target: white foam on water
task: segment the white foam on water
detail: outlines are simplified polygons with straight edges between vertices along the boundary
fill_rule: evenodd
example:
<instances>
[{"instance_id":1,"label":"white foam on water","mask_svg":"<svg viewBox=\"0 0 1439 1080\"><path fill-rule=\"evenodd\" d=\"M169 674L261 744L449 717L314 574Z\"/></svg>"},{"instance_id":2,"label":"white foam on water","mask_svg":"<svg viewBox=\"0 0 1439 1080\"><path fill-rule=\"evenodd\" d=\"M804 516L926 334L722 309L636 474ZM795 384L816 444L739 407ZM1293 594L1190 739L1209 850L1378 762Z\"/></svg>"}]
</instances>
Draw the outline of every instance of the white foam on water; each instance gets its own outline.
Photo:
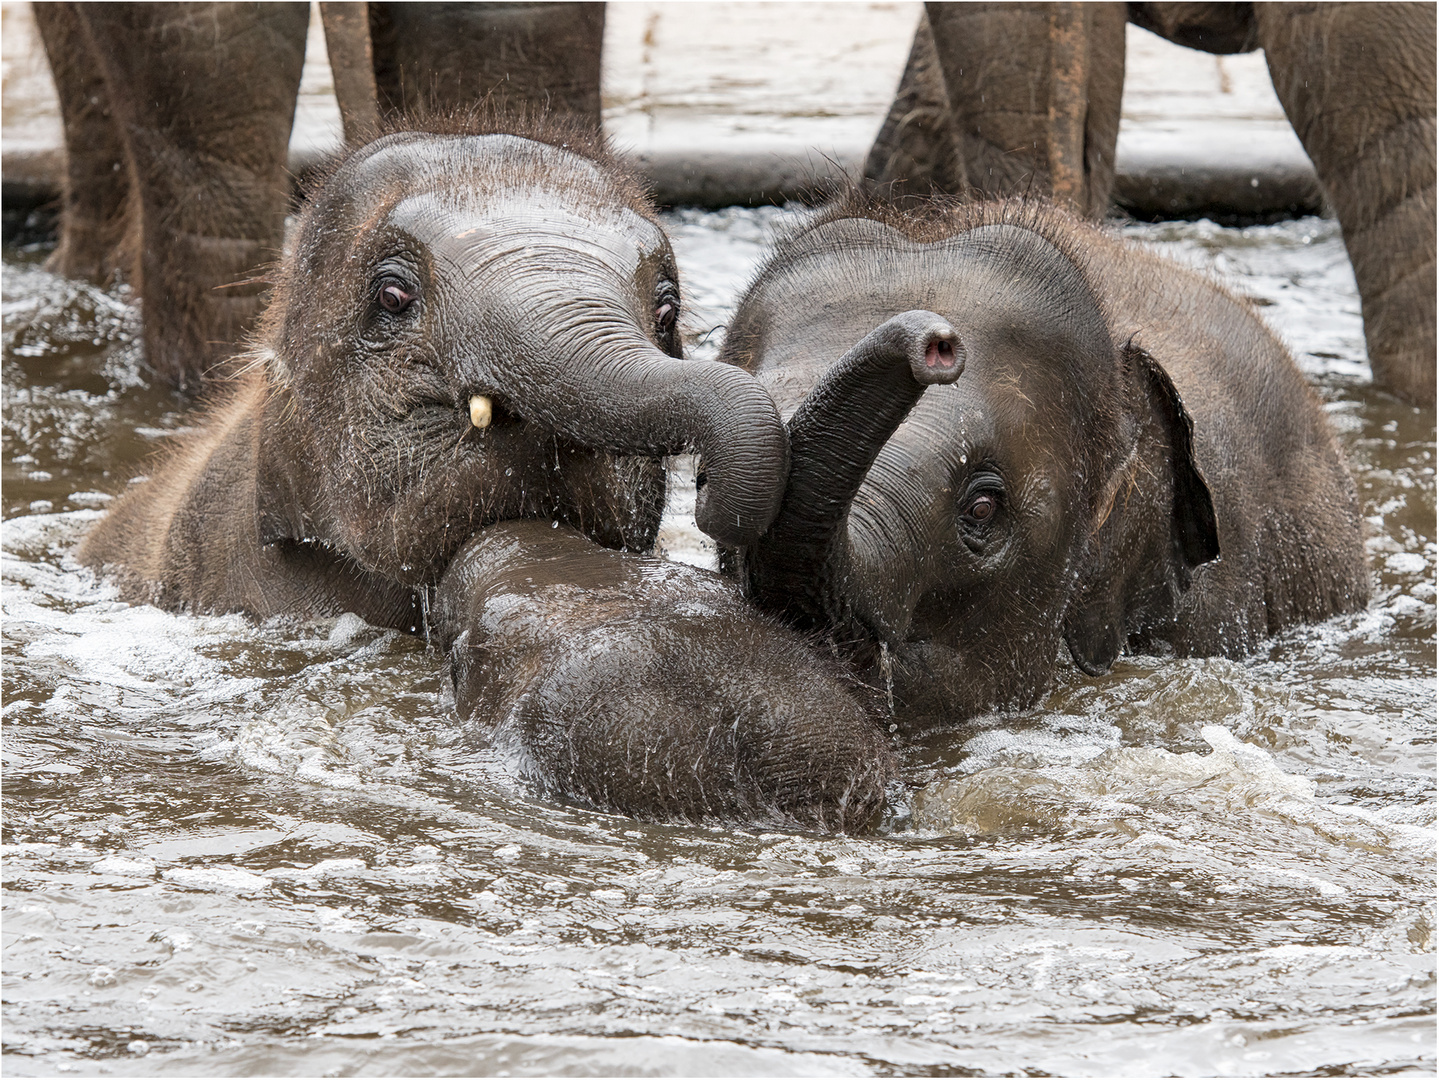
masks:
<instances>
[{"instance_id":1,"label":"white foam on water","mask_svg":"<svg viewBox=\"0 0 1439 1080\"><path fill-rule=\"evenodd\" d=\"M178 867L162 871L161 878L189 888L210 891L245 893L262 892L271 888L272 882L265 877L234 867L207 866L203 867Z\"/></svg>"},{"instance_id":2,"label":"white foam on water","mask_svg":"<svg viewBox=\"0 0 1439 1080\"><path fill-rule=\"evenodd\" d=\"M1119 862L1131 862L1152 872L1161 866L1198 875L1223 892L1267 886L1310 888L1323 896L1342 897L1352 888L1368 890L1377 876L1418 873L1435 855L1433 830L1395 822L1362 808L1329 805L1318 800L1316 781L1284 770L1266 749L1241 741L1226 727L1210 723L1199 729L1210 753L1176 753L1157 747L1120 747L1082 755L1052 754L1047 762L1031 759L1031 768L995 764L931 783L913 798L913 827L932 834L998 837L1029 833L1091 836L1087 845L1105 853L1097 862L1112 873ZM1047 750L1041 739L1030 749Z\"/></svg>"}]
</instances>

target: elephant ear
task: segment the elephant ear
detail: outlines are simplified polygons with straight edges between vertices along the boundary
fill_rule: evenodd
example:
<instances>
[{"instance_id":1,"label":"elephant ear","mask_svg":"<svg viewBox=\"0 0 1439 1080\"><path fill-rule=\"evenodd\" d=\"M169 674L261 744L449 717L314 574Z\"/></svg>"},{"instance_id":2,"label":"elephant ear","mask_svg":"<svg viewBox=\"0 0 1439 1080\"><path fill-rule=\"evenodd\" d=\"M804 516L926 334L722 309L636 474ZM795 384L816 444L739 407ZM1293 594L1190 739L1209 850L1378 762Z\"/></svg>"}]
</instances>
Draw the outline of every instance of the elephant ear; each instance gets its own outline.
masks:
<instances>
[{"instance_id":1,"label":"elephant ear","mask_svg":"<svg viewBox=\"0 0 1439 1080\"><path fill-rule=\"evenodd\" d=\"M1173 540L1181 590L1189 587L1193 568L1220 557L1217 521L1212 494L1195 458L1193 420L1169 375L1151 355L1131 341L1124 346L1125 363L1144 380L1158 422L1168 434L1173 492Z\"/></svg>"},{"instance_id":2,"label":"elephant ear","mask_svg":"<svg viewBox=\"0 0 1439 1080\"><path fill-rule=\"evenodd\" d=\"M1218 531L1212 494L1195 458L1193 421L1169 375L1151 355L1131 342L1122 349L1122 359L1136 386L1138 399L1148 402L1151 423L1157 427L1167 448L1171 485L1168 575L1173 593L1181 593L1189 588L1196 567L1219 557ZM1106 674L1124 646L1129 620L1129 600L1139 577L1164 568L1133 564L1122 569L1109 565L1083 592L1065 616L1064 637L1075 664L1091 676ZM1137 446L1111 479L1104 517L1108 516L1118 488L1125 480L1132 480L1140 464ZM1141 522L1132 527L1145 530L1148 524Z\"/></svg>"}]
</instances>

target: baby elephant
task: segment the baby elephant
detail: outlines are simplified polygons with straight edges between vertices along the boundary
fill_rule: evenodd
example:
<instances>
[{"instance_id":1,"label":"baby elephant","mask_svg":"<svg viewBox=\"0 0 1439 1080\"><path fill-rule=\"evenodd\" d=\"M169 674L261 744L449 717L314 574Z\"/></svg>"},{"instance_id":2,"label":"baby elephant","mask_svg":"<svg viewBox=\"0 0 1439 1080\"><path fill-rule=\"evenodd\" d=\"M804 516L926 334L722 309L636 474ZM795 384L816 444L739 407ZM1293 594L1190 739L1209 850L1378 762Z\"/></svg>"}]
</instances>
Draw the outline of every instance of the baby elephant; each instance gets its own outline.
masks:
<instances>
[{"instance_id":1,"label":"baby elephant","mask_svg":"<svg viewBox=\"0 0 1439 1080\"><path fill-rule=\"evenodd\" d=\"M1285 348L1245 301L1214 282L1045 206L1022 203L937 204L910 214L853 199L811 218L782 244L739 303L720 357L758 375L789 418L790 466L782 508L767 532L734 559L757 603L854 646L856 669L891 688L902 717L952 719L1037 705L1053 681L1063 647L1086 674L1101 675L1122 652L1242 657L1288 626L1364 609L1369 593L1360 502L1323 409ZM920 303L952 323L967 367L962 380L926 391L918 404L902 389L851 378L841 355L876 326Z\"/></svg>"},{"instance_id":2,"label":"baby elephant","mask_svg":"<svg viewBox=\"0 0 1439 1080\"><path fill-rule=\"evenodd\" d=\"M438 586L432 626L448 656L460 716L475 725L523 776L545 793L649 819L735 820L823 830L856 830L875 818L898 764L886 737L837 662L814 654L803 637L745 603L734 582L692 567L601 547L573 529L549 521L500 522L476 534L453 560ZM887 321L841 359L836 369L888 399L918 400L926 385L955 381L963 367L953 328L933 313L912 310Z\"/></svg>"},{"instance_id":3,"label":"baby elephant","mask_svg":"<svg viewBox=\"0 0 1439 1080\"><path fill-rule=\"evenodd\" d=\"M440 582L434 624L449 658L459 715L485 736L519 774L545 794L647 819L745 821L828 831L861 829L881 810L886 783L896 775L896 758L877 720L854 693L838 666L815 655L801 636L748 606L730 581L697 568L603 548L571 528L533 520L497 523L471 539Z\"/></svg>"}]
</instances>

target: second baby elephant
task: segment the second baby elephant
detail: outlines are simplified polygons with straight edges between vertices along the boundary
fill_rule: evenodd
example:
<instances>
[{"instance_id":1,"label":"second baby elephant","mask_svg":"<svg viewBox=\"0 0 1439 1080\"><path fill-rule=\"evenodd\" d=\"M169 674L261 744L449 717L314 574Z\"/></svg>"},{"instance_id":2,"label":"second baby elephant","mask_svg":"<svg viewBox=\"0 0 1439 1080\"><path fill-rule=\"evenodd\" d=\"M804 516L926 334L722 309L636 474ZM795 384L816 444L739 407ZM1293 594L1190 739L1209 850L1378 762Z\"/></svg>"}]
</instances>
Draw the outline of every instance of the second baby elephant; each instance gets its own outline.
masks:
<instances>
[{"instance_id":1,"label":"second baby elephant","mask_svg":"<svg viewBox=\"0 0 1439 1080\"><path fill-rule=\"evenodd\" d=\"M794 631L747 605L732 582L694 567L600 547L573 530L535 521L511 521L483 530L463 549L441 581L434 610L435 632L448 657L458 712L470 735L499 752L507 766L543 794L652 820L735 821L830 831L859 829L883 807L886 784L897 776L897 761L872 702L834 660L823 659Z\"/></svg>"},{"instance_id":2,"label":"second baby elephant","mask_svg":"<svg viewBox=\"0 0 1439 1080\"><path fill-rule=\"evenodd\" d=\"M1104 673L1122 651L1241 656L1286 626L1364 607L1369 589L1356 491L1318 402L1284 349L1246 303L1205 278L1039 204L994 203L939 207L908 215L858 202L830 208L784 242L741 301L721 357L757 374L790 417L791 469L782 511L764 537L737 553L743 578L761 604L848 641L859 664L911 711L951 718L1035 705L1051 685L1062 647L1089 674ZM929 388L911 412L912 392L852 378L842 354L895 312L927 306L953 323L966 372L954 385Z\"/></svg>"}]
</instances>

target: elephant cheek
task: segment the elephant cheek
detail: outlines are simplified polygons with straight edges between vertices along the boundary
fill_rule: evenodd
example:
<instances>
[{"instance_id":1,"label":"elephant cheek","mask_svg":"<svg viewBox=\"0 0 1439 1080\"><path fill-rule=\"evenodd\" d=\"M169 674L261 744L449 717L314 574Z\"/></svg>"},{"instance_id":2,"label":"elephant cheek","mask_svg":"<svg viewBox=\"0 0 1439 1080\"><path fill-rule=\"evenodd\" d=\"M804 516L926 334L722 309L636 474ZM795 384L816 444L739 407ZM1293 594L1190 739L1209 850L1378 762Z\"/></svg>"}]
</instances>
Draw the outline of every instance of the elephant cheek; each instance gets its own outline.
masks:
<instances>
[{"instance_id":1,"label":"elephant cheek","mask_svg":"<svg viewBox=\"0 0 1439 1080\"><path fill-rule=\"evenodd\" d=\"M663 461L653 458L580 450L564 457L562 470L571 523L603 546L633 551L647 551L654 545L666 497L666 473Z\"/></svg>"},{"instance_id":2,"label":"elephant cheek","mask_svg":"<svg viewBox=\"0 0 1439 1080\"><path fill-rule=\"evenodd\" d=\"M844 559L843 554L835 560L842 567L835 580L836 590L844 599L850 611L880 643L895 649L911 632L916 604L922 592L922 583L910 560L896 553L861 543L853 543Z\"/></svg>"}]
</instances>

